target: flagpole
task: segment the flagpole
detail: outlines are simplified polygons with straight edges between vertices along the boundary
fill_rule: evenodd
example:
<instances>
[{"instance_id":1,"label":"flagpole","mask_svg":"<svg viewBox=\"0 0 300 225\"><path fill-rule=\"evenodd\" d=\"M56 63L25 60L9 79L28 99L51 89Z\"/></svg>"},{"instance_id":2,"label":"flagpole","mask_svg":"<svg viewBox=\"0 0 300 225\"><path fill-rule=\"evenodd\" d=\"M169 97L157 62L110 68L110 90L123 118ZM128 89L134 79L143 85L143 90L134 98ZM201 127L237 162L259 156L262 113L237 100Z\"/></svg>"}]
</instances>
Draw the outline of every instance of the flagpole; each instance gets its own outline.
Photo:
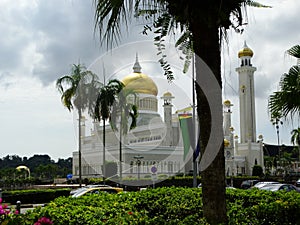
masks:
<instances>
[{"instance_id":1,"label":"flagpole","mask_svg":"<svg viewBox=\"0 0 300 225\"><path fill-rule=\"evenodd\" d=\"M195 70L194 54L193 53L192 62L192 100L193 108L192 106L193 111L193 115L192 119L193 121L194 129L193 136L194 134L193 152L193 187L197 187L197 165L196 160L197 156L196 155L197 141L198 141L196 137L196 133L195 112L195 72L194 74Z\"/></svg>"}]
</instances>

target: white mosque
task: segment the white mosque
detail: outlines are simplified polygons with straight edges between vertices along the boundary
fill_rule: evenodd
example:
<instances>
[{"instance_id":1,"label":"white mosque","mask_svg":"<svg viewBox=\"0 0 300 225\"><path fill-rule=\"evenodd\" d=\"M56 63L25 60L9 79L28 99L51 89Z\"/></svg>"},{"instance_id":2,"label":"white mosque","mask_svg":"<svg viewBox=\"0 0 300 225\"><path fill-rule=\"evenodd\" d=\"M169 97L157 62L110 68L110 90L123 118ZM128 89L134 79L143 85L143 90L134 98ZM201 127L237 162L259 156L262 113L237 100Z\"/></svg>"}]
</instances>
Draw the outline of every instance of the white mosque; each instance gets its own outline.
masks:
<instances>
[{"instance_id":1,"label":"white mosque","mask_svg":"<svg viewBox=\"0 0 300 225\"><path fill-rule=\"evenodd\" d=\"M180 173L187 173L192 170L193 166L191 161L192 155L192 149L187 156L184 152L184 143L178 115L190 113L185 110L180 110L176 112L172 112L173 108L172 101L175 97L169 92L164 93L160 98L163 100L163 119L158 112L158 88L154 81L148 76L141 72L141 67L137 57L132 73L122 79L124 85L137 93L137 101L138 111L137 126L122 137L121 147L122 151L120 151L119 132L112 130L111 125L106 125L105 162L115 162L119 168L116 176L121 174L122 178L129 177L144 177L159 174L170 176ZM253 166L258 164L264 168L262 141L262 136L256 141L255 103L254 88L254 73L257 69L250 64L253 52L246 44L238 54L242 64L236 69L239 79L240 127L240 137L234 134L234 129L231 125L231 109L232 103L228 100L224 101L224 129L225 157L226 175L251 175ZM85 121L82 119L82 146L81 150L82 158L82 178L93 177L102 177L103 153L103 142L102 144L103 128L101 123L94 122L90 134L86 133ZM78 150L73 153L73 177L78 178L79 174L78 155Z\"/></svg>"}]
</instances>

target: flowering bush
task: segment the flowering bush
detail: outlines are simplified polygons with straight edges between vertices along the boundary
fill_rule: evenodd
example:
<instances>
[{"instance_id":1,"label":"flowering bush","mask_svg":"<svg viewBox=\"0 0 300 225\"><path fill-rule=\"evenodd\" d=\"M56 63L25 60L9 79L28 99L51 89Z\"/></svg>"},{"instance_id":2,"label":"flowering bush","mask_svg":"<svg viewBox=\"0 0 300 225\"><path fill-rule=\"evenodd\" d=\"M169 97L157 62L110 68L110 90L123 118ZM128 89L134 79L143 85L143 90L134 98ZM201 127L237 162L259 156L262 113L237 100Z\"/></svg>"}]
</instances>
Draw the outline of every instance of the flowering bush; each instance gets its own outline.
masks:
<instances>
[{"instance_id":1,"label":"flowering bush","mask_svg":"<svg viewBox=\"0 0 300 225\"><path fill-rule=\"evenodd\" d=\"M46 217L44 217L40 218L36 223L33 224L36 225L52 225L53 223L50 219Z\"/></svg>"},{"instance_id":2,"label":"flowering bush","mask_svg":"<svg viewBox=\"0 0 300 225\"><path fill-rule=\"evenodd\" d=\"M19 215L19 211L15 209L9 209L7 204L2 204L2 198L0 198L0 225L20 225L20 221L22 220L22 215ZM36 225L52 225L53 223L49 218L45 217L41 217L38 221L33 224Z\"/></svg>"},{"instance_id":3,"label":"flowering bush","mask_svg":"<svg viewBox=\"0 0 300 225\"><path fill-rule=\"evenodd\" d=\"M7 204L2 204L2 198L0 198L0 224L3 224L4 221L6 221L10 214L15 213L13 214L18 214L20 213L16 210L11 210L9 209Z\"/></svg>"}]
</instances>

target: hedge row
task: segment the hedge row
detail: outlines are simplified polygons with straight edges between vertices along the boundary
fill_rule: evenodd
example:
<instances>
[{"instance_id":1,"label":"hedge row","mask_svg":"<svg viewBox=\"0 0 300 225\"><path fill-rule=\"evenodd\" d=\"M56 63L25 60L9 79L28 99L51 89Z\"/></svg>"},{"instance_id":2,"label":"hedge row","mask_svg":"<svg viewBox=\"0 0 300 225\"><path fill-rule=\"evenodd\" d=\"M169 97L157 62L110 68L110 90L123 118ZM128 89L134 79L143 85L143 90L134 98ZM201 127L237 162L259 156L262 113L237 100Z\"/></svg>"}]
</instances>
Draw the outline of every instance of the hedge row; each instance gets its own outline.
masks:
<instances>
[{"instance_id":1,"label":"hedge row","mask_svg":"<svg viewBox=\"0 0 300 225\"><path fill-rule=\"evenodd\" d=\"M72 189L65 188L63 189L36 189L24 190L4 191L2 194L2 198L3 202L8 203L14 204L18 201L21 201L22 204L31 204L35 203L36 204L43 203L47 203L54 200L55 199L62 196L69 196L70 194L70 190Z\"/></svg>"},{"instance_id":2,"label":"hedge row","mask_svg":"<svg viewBox=\"0 0 300 225\"><path fill-rule=\"evenodd\" d=\"M164 188L150 189L138 192L127 192L115 195L104 193L99 195L85 196L79 198L63 197L58 198L43 208L38 208L21 215L11 215L10 225L22 224L25 225L31 225L40 218L45 217L51 219L55 225L87 225L110 224L148 224L152 225L169 224L207 224L203 218L202 203L201 198L202 194L201 189L193 188L174 188ZM226 192L227 198L228 216L230 225L243 224L261 225L292 224L300 224L300 194L293 192L288 193L282 192L273 192L257 190L248 190L228 189Z\"/></svg>"}]
</instances>

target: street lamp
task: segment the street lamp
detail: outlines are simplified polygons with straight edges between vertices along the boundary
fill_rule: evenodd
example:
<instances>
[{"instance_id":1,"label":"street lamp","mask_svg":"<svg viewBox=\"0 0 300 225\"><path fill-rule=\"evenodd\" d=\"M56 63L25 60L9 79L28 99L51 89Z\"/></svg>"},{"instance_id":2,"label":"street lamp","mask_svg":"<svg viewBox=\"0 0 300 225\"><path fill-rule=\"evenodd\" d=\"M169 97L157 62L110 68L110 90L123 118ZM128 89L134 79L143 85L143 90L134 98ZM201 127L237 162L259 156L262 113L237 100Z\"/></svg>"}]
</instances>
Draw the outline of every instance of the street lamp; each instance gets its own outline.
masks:
<instances>
[{"instance_id":1,"label":"street lamp","mask_svg":"<svg viewBox=\"0 0 300 225\"><path fill-rule=\"evenodd\" d=\"M274 117L271 120L272 124L275 126L277 135L278 152L279 156L279 163L281 167L281 165L280 160L281 162L281 156L280 141L279 126L279 125L283 125L283 123L280 119L280 115L279 113L272 116Z\"/></svg>"},{"instance_id":2,"label":"street lamp","mask_svg":"<svg viewBox=\"0 0 300 225\"><path fill-rule=\"evenodd\" d=\"M134 155L134 159L138 160L136 161L138 172L138 180L140 180L140 171L141 159L145 158L144 157L139 155L135 156Z\"/></svg>"}]
</instances>

